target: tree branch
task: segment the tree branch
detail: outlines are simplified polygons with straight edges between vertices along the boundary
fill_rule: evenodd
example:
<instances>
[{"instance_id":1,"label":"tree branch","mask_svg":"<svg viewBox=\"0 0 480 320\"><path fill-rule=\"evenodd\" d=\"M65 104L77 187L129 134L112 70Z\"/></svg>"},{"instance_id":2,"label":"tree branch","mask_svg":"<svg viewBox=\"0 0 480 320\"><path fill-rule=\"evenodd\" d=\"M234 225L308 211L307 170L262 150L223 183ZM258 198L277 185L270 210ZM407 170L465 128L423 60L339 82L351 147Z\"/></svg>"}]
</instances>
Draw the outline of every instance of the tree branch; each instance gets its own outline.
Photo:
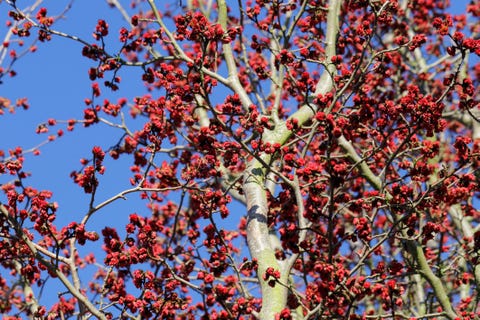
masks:
<instances>
[{"instance_id":1,"label":"tree branch","mask_svg":"<svg viewBox=\"0 0 480 320\"><path fill-rule=\"evenodd\" d=\"M268 267L280 271L280 266L269 240L269 229L267 224L268 206L265 187L267 169L262 163L269 163L271 155L264 154L260 156L261 161L255 158L249 161L245 172L243 187L247 204L247 241L252 258L257 259L258 269L257 273L260 281L263 299L262 309L259 315L260 319L273 319L286 305L288 289L286 286L277 285L272 287L263 278ZM327 67L316 86L315 95L328 93L333 87L332 75L336 70L334 65L329 63L331 57L336 54L336 40L339 27L339 14L342 0L330 0L329 6L326 41L326 57ZM264 142L285 144L288 139L293 135L293 131L288 129L285 122L281 122L271 131L265 132L263 138ZM288 119L298 119L298 125L302 125L313 117L316 111L311 105L305 104ZM280 279L277 279L282 283L288 283L289 270L282 270Z\"/></svg>"},{"instance_id":2,"label":"tree branch","mask_svg":"<svg viewBox=\"0 0 480 320\"><path fill-rule=\"evenodd\" d=\"M429 266L421 245L415 240L406 240L406 246L408 251L414 258L419 267L419 272L430 284L434 290L435 295L440 303L446 314L450 320L454 320L457 316L454 311L448 298L447 293L440 279L434 274ZM356 164L364 177L372 186L372 187L378 191L382 191L382 184L380 178L373 173L367 165L356 152L352 144L342 136L338 140L339 145L344 149L352 163ZM384 189L386 200L389 201L394 197L386 190ZM409 238L406 234L402 234L405 238ZM398 218L393 215L394 220Z\"/></svg>"},{"instance_id":3,"label":"tree branch","mask_svg":"<svg viewBox=\"0 0 480 320\"><path fill-rule=\"evenodd\" d=\"M0 212L9 223L15 231L18 238L27 245L30 251L37 261L38 261L48 268L50 272L52 272L59 279L69 292L81 302L91 314L98 318L98 319L107 320L104 314L100 311L90 302L88 298L83 295L67 278L57 267L43 257L40 253L36 248L32 240L31 241L23 231L21 227L14 218L10 216L7 208L2 204L0 204Z\"/></svg>"}]
</instances>

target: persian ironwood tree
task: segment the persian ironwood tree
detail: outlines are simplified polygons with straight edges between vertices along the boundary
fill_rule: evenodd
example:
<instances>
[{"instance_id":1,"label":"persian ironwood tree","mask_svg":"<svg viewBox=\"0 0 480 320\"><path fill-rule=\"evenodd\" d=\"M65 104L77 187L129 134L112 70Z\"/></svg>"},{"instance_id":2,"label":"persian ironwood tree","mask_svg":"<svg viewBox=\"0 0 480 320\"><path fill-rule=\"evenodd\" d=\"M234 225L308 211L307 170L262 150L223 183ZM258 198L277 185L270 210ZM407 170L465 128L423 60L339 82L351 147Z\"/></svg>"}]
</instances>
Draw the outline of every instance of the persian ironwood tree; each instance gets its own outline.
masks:
<instances>
[{"instance_id":1,"label":"persian ironwood tree","mask_svg":"<svg viewBox=\"0 0 480 320\"><path fill-rule=\"evenodd\" d=\"M92 150L71 175L79 193L89 194L88 209L65 225L58 222L62 213L62 195L36 189L30 182L29 165L41 148L0 150L1 199L0 210L0 310L7 319L28 318L171 319L478 319L480 315L480 194L479 25L480 3L456 0L462 14L455 14L448 1L368 0L171 1L137 0L130 1L105 0L124 20L124 27L112 28L104 16L92 27L93 38L83 38L56 28L57 18L41 0L28 8L9 0L7 28L0 51L0 80L15 81L15 65L36 45L49 46L54 37L66 38L79 47L78 58L91 63L85 74L91 81L91 97L84 100L84 117L66 122L67 131L100 126L117 128L109 146L99 147L95 141L84 141ZM103 175L121 159L128 159L131 187L102 200L98 197ZM133 70L143 70L139 81L146 89L112 102L109 95L123 91L122 80ZM145 206L125 204L106 227L98 215L127 197L140 197ZM40 135L64 124L51 118L36 129ZM16 108L7 96L1 96L0 112ZM16 106L28 108L27 100L19 99ZM49 140L64 135L61 128ZM61 294L45 290L54 285ZM60 16L74 14L75 6Z\"/></svg>"}]
</instances>

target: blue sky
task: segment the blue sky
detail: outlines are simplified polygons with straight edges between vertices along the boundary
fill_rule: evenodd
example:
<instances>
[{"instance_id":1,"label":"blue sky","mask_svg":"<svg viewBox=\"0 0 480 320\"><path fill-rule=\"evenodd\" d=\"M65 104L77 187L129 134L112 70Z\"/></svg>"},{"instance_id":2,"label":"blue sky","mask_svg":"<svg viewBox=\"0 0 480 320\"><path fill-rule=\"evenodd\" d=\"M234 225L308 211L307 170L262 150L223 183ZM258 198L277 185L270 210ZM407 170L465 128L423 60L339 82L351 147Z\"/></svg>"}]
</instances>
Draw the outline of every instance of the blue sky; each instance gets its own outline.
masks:
<instances>
[{"instance_id":1,"label":"blue sky","mask_svg":"<svg viewBox=\"0 0 480 320\"><path fill-rule=\"evenodd\" d=\"M89 67L95 66L95 62L88 60L81 55L82 45L71 40L54 37L50 43L38 43L38 50L21 58L13 67L18 75L12 78L4 77L0 90L0 97L7 97L13 102L18 98L27 97L30 105L28 112L17 108L15 114L6 114L0 117L0 149L6 151L17 146L28 149L37 145L46 139L48 134L39 135L35 133L37 126L50 118L65 120L73 118L83 119L84 99L91 97L91 83L87 72ZM79 160L83 157L90 157L92 147L97 144L105 150L117 141L121 133L103 125L85 128L78 124L73 132L68 132L63 124L52 128L51 134L61 128L66 133L63 137L42 147L40 156L27 155L24 168L33 175L25 182L39 190L53 190L53 200L58 202L57 227L61 227L72 221L80 221L88 209L90 196L85 194L81 188L74 184L69 175L72 171L81 169ZM92 33L99 17L108 17L108 21L112 28L112 43L117 43L117 30L126 24L117 11L109 8L105 1L91 0L74 1L71 11L66 17L55 24L54 29L77 35L93 43ZM121 200L111 204L98 213L92 220L94 229L99 232L106 226L120 226L119 233L123 234L123 227L128 221L129 214L135 212L146 214L145 202L139 202L137 194L130 194L126 200ZM100 184L96 198L97 204L123 190L131 187L128 180L131 175L128 169L132 164L130 158L121 158L115 162L107 155L106 160L107 170L103 176L99 176ZM120 73L123 79L121 92L114 94L104 89L105 96L114 101L121 96L131 98L146 93L140 80L141 72L135 69L127 69ZM51 305L58 299L57 292L64 291L50 279L49 290L43 292L42 302ZM47 7L50 15L61 13L69 1L61 0L45 0L43 6ZM0 17L5 21L10 8L4 1L0 6ZM98 247L95 251L98 261L103 262L100 248L102 239L89 248ZM92 273L88 272L81 275L85 285ZM17 0L18 7L21 8L32 1ZM7 29L2 22L0 33L2 41ZM0 179L0 185L13 178L3 175ZM90 251L86 248L79 248L82 255ZM0 202L5 199L0 195Z\"/></svg>"},{"instance_id":2,"label":"blue sky","mask_svg":"<svg viewBox=\"0 0 480 320\"><path fill-rule=\"evenodd\" d=\"M47 134L39 135L35 133L36 127L50 118L65 120L73 118L82 119L85 106L83 100L91 96L91 82L86 71L95 63L81 56L82 45L68 39L54 37L50 43L39 43L37 52L22 57L13 67L19 74L13 78L5 78L0 88L0 96L5 96L13 100L27 96L31 107L27 112L17 108L16 114L6 114L0 118L0 133L2 137L1 148L5 150L19 145L27 149L38 144L47 138ZM74 185L69 175L72 170L80 169L79 158L88 157L93 144L106 148L116 141L120 131L100 126L85 128L78 124L73 132L66 131L64 124L53 128L51 133L55 133L58 127L64 129L65 135L56 141L41 148L41 156L28 156L25 166L33 175L30 181L37 189L51 189L60 203L61 212L67 211L75 217L86 209L86 202L80 188ZM108 17L109 23L113 25L112 32L120 25L125 25L117 11L111 9L102 1L87 0L74 2L72 10L67 13L67 17L54 25L56 29L78 35L88 41L94 42L91 34L95 27L98 17ZM141 72L129 69L123 79L121 92L116 94L103 90L107 97L114 101L122 95L130 97L146 93L139 80ZM101 179L102 187L100 193L106 196L121 191L122 186L128 186L118 178L119 172L108 166L105 174ZM56 0L46 0L43 5L49 9L49 14L54 14L62 11L68 1ZM3 2L0 6L0 16L5 17L9 7ZM22 2L28 2L19 0L17 5L22 8ZM123 167L119 164L112 162L116 167ZM70 215L67 220L74 218Z\"/></svg>"}]
</instances>

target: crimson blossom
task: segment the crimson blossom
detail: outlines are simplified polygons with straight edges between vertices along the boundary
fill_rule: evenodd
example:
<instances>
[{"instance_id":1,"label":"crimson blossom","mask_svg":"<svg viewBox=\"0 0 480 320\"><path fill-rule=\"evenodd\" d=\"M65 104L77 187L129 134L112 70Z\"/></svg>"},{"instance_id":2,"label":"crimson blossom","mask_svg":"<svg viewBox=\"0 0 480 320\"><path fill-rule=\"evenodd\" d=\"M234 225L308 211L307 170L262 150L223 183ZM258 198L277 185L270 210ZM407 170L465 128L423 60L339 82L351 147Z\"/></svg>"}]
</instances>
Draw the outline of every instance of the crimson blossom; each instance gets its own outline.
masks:
<instances>
[{"instance_id":1,"label":"crimson blossom","mask_svg":"<svg viewBox=\"0 0 480 320\"><path fill-rule=\"evenodd\" d=\"M0 310L6 319L285 319L478 319L480 315L480 108L479 102L480 2L443 0L248 0L244 1L208 0L106 0L113 16L99 17L96 25L77 25L78 33L62 31L61 21L75 14L76 3L54 14L48 1L38 1L24 8L21 0L1 3L7 27L0 50L0 81L17 82L17 67L39 48L69 44L79 49L69 63L89 63L83 72L91 93L82 101L69 101L70 109L83 109L83 117L67 120L40 118L36 133L49 136L42 144L0 150ZM54 148L58 138L67 139L81 132L97 129L106 134L80 142L90 150L79 163L71 163L71 179L78 199L87 199L73 214L64 209L62 191L39 190L33 182L35 155L59 157L67 151ZM28 107L29 88L24 88L25 99L0 96L0 114ZM106 181L111 169L130 186L117 193ZM138 90L129 88L124 79L140 85ZM110 23L117 16L124 20L120 23ZM121 210L111 208L123 200ZM92 36L78 35L88 29Z\"/></svg>"}]
</instances>

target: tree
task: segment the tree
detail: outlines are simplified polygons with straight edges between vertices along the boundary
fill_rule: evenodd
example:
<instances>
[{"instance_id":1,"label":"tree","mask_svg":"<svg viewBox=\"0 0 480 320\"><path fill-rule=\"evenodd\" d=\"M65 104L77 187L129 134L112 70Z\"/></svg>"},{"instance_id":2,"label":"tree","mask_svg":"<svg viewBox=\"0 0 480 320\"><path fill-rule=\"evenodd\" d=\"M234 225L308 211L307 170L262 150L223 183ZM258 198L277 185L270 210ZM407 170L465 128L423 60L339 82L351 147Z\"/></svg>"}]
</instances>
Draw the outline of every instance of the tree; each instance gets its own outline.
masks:
<instances>
[{"instance_id":1,"label":"tree","mask_svg":"<svg viewBox=\"0 0 480 320\"><path fill-rule=\"evenodd\" d=\"M61 194L35 189L28 168L43 145L1 151L0 240L0 311L8 318L191 319L477 319L480 315L480 196L479 25L480 5L470 1L460 14L454 14L447 1L368 0L290 1L172 1L169 6L155 0L135 0L129 4L106 0L109 6L126 20L114 30L105 16L93 27L93 40L57 30L56 23L75 11L75 5L55 17L41 0L26 8L10 0L6 36L0 51L0 80L15 81L15 67L37 46L55 45L53 38L66 38L82 49L72 62L88 59L92 94L84 102L84 117L63 123L51 118L37 127L39 135L60 128L46 140L52 143L66 131L88 130L92 127L116 128L108 146L98 146L96 141L84 141L92 150L81 161L83 167L70 175L79 193L88 195L85 212L64 224L58 222L62 212ZM123 159L130 164L119 167L129 173L131 187L101 199L103 175ZM145 91L113 101L111 97L126 90L121 82L135 70L141 70L141 77L133 79L144 85ZM139 197L144 205L128 202L107 226L98 220L101 213L126 198ZM0 97L0 111L13 111L15 105L8 97ZM45 290L51 285L61 288L59 296ZM18 99L16 107L29 108L27 99Z\"/></svg>"}]
</instances>

